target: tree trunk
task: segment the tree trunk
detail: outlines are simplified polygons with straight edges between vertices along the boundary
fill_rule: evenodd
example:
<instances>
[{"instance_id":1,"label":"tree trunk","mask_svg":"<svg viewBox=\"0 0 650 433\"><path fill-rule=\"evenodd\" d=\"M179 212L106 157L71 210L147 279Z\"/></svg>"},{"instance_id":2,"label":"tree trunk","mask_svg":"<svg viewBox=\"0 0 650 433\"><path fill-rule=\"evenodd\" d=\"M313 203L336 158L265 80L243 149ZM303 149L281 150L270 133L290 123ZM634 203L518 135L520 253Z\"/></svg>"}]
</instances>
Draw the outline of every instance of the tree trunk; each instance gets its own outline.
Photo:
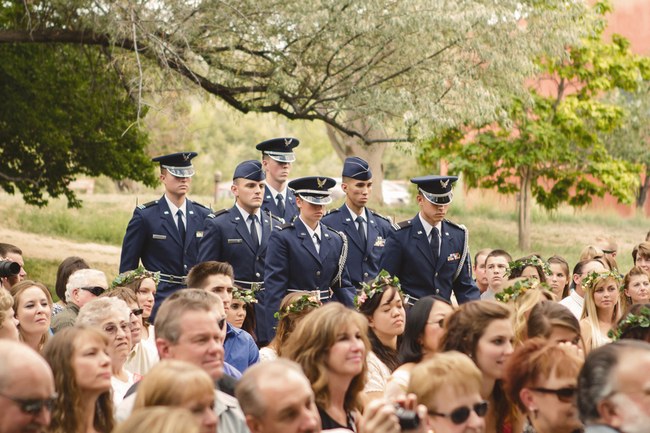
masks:
<instances>
[{"instance_id":1,"label":"tree trunk","mask_svg":"<svg viewBox=\"0 0 650 433\"><path fill-rule=\"evenodd\" d=\"M531 243L530 239L531 221L531 208L532 204L531 189L531 181L530 168L524 168L520 180L520 190L518 204L518 245L521 250L525 252L530 250Z\"/></svg>"},{"instance_id":2,"label":"tree trunk","mask_svg":"<svg viewBox=\"0 0 650 433\"><path fill-rule=\"evenodd\" d=\"M343 162L348 156L357 156L367 161L373 174L373 187L371 196L371 200L379 204L383 204L383 193L382 184L384 177L382 159L387 143L375 143L370 145L366 145L357 138L342 134L331 126L327 125L327 133L331 143L337 154ZM372 127L362 120L352 122L355 127L360 127L366 132L366 136L372 139L380 139L386 137L384 133Z\"/></svg>"},{"instance_id":3,"label":"tree trunk","mask_svg":"<svg viewBox=\"0 0 650 433\"><path fill-rule=\"evenodd\" d=\"M644 207L647 196L650 191L650 166L646 167L645 179L643 183L639 188L638 194L637 196L636 205L638 209L643 209Z\"/></svg>"}]
</instances>

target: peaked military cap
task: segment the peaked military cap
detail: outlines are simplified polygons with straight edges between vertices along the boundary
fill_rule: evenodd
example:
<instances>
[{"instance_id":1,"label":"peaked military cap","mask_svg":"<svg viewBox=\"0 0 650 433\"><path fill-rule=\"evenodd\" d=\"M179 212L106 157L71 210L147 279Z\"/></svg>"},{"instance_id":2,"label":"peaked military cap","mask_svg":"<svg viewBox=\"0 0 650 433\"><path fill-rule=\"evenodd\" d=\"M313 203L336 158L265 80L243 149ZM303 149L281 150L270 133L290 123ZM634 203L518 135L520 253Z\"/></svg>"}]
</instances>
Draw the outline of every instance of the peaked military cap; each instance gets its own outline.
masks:
<instances>
[{"instance_id":1,"label":"peaked military cap","mask_svg":"<svg viewBox=\"0 0 650 433\"><path fill-rule=\"evenodd\" d=\"M453 199L453 190L452 192L453 183L458 180L458 176L446 176L430 175L420 177L412 178L411 182L418 185L419 190L426 199L430 202L437 205L443 205L451 203Z\"/></svg>"},{"instance_id":2,"label":"peaked military cap","mask_svg":"<svg viewBox=\"0 0 650 433\"><path fill-rule=\"evenodd\" d=\"M247 160L238 164L233 174L233 180L240 178L248 179L255 181L263 181L266 177L264 171L263 171L261 162L256 160Z\"/></svg>"},{"instance_id":3,"label":"peaked military cap","mask_svg":"<svg viewBox=\"0 0 650 433\"><path fill-rule=\"evenodd\" d=\"M326 177L311 176L296 179L288 183L288 187L295 191L294 193L310 203L318 205L325 205L332 202L329 189L330 189L336 185L336 181L332 178Z\"/></svg>"},{"instance_id":4,"label":"peaked military cap","mask_svg":"<svg viewBox=\"0 0 650 433\"><path fill-rule=\"evenodd\" d=\"M359 157L347 157L344 162L342 174L343 177L349 177L358 180L366 181L372 179L372 173L367 162Z\"/></svg>"},{"instance_id":5,"label":"peaked military cap","mask_svg":"<svg viewBox=\"0 0 650 433\"><path fill-rule=\"evenodd\" d=\"M256 149L261 151L276 161L283 163L295 162L295 155L293 151L293 148L297 147L300 143L298 139L290 137L284 138L276 138L264 141L256 145Z\"/></svg>"},{"instance_id":6,"label":"peaked military cap","mask_svg":"<svg viewBox=\"0 0 650 433\"><path fill-rule=\"evenodd\" d=\"M151 158L153 162L159 162L161 167L166 169L171 174L176 177L180 177L184 178L188 177L192 177L195 173L191 160L198 155L196 152L180 152Z\"/></svg>"}]
</instances>

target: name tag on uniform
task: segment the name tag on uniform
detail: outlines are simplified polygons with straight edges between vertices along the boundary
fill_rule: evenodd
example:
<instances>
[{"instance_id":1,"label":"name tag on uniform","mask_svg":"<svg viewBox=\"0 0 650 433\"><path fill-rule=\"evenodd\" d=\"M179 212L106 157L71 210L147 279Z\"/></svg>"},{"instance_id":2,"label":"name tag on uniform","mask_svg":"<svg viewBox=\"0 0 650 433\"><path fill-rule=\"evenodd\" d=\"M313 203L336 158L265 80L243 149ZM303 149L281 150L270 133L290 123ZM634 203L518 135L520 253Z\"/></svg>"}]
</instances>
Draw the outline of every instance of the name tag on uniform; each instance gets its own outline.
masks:
<instances>
[{"instance_id":1,"label":"name tag on uniform","mask_svg":"<svg viewBox=\"0 0 650 433\"><path fill-rule=\"evenodd\" d=\"M447 261L450 261L459 260L461 256L460 253L453 253L448 256Z\"/></svg>"},{"instance_id":2,"label":"name tag on uniform","mask_svg":"<svg viewBox=\"0 0 650 433\"><path fill-rule=\"evenodd\" d=\"M203 231L197 231L196 234L196 238L202 238L203 236Z\"/></svg>"},{"instance_id":3,"label":"name tag on uniform","mask_svg":"<svg viewBox=\"0 0 650 433\"><path fill-rule=\"evenodd\" d=\"M166 235L154 234L152 235L153 239L157 239L162 240L166 239L167 236Z\"/></svg>"},{"instance_id":4,"label":"name tag on uniform","mask_svg":"<svg viewBox=\"0 0 650 433\"><path fill-rule=\"evenodd\" d=\"M228 239L227 242L229 244L240 244L244 241L241 239Z\"/></svg>"}]
</instances>

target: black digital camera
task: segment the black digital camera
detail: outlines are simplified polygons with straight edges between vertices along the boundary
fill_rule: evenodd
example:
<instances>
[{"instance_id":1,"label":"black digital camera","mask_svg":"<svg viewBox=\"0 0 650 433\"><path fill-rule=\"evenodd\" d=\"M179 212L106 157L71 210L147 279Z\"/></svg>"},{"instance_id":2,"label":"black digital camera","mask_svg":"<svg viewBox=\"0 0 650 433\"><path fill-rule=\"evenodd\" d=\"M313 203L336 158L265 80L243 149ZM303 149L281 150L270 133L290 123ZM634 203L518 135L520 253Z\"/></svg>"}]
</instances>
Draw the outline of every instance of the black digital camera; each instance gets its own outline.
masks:
<instances>
[{"instance_id":1,"label":"black digital camera","mask_svg":"<svg viewBox=\"0 0 650 433\"><path fill-rule=\"evenodd\" d=\"M5 260L6 261L0 261L0 278L12 277L19 274L21 267L19 263Z\"/></svg>"}]
</instances>

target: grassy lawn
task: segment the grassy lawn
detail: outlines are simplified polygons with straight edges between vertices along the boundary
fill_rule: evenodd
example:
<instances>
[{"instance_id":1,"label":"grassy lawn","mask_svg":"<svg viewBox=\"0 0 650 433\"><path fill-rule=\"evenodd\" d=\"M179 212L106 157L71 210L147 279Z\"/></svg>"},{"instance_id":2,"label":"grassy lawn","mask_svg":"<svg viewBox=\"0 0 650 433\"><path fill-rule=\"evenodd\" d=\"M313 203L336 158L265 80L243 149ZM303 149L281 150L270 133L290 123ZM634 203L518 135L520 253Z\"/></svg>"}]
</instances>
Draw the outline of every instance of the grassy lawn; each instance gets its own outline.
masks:
<instances>
[{"instance_id":1,"label":"grassy lawn","mask_svg":"<svg viewBox=\"0 0 650 433\"><path fill-rule=\"evenodd\" d=\"M618 264L622 271L626 271L632 266L631 251L633 246L644 240L650 226L650 219L640 216L624 218L612 212L583 210L576 211L570 208L562 208L551 214L535 208L533 212L532 246L531 251L520 251L517 247L517 221L514 199L501 197L490 193L472 192L464 196L459 192L447 215L452 221L466 225L470 232L470 249L472 253L482 248L503 248L516 257L536 251L546 257L555 254L565 256L572 267L578 259L580 251L598 235L609 235L615 237L619 244ZM19 197L1 195L0 206L4 227L24 232L61 238L77 242L88 242L119 246L136 203L136 196L114 195L83 196L84 205L83 209L67 209L64 200L54 200L45 208L40 209L24 205ZM53 289L58 261L26 257L27 266L31 278L43 281ZM410 218L417 213L417 205L411 205L399 207L376 207L378 211L399 221ZM111 279L117 272L114 266L97 264ZM141 203L154 199L159 194L141 194L137 200ZM214 205L216 210L233 204L227 199ZM194 197L198 202L209 203L210 199L206 197ZM340 201L331 206L340 205Z\"/></svg>"}]
</instances>

